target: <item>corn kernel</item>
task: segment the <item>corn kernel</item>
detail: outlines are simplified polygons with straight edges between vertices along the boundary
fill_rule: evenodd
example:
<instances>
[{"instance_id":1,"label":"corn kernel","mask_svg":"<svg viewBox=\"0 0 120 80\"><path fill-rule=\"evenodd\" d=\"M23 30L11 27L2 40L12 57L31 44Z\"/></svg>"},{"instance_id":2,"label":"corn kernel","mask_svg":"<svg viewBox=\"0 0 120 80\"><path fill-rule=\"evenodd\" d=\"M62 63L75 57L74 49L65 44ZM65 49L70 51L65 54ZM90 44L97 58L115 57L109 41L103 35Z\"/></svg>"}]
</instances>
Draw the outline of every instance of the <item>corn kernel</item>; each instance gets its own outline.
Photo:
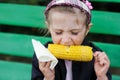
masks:
<instances>
[{"instance_id":1,"label":"corn kernel","mask_svg":"<svg viewBox=\"0 0 120 80\"><path fill-rule=\"evenodd\" d=\"M68 46L70 47L66 46L57 44L49 44L48 47L48 49L56 58L61 59L69 60L78 61L91 61L93 57L93 56L92 53L93 55L92 48L88 46Z\"/></svg>"}]
</instances>

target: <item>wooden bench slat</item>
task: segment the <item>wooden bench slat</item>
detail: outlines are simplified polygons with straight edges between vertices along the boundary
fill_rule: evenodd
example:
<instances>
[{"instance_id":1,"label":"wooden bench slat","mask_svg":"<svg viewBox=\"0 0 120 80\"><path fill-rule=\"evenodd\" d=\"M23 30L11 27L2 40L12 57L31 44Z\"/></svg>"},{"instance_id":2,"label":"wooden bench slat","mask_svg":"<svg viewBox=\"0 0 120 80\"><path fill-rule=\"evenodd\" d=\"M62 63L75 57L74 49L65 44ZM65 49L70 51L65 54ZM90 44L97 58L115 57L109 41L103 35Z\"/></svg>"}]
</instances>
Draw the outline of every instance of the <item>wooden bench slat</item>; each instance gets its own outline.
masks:
<instances>
[{"instance_id":1,"label":"wooden bench slat","mask_svg":"<svg viewBox=\"0 0 120 80\"><path fill-rule=\"evenodd\" d=\"M0 80L30 80L31 78L31 64L21 63L16 62L12 62L4 61L0 60L0 72L1 70L0 75Z\"/></svg>"},{"instance_id":2,"label":"wooden bench slat","mask_svg":"<svg viewBox=\"0 0 120 80\"><path fill-rule=\"evenodd\" d=\"M120 80L120 76L118 75L112 75L112 80Z\"/></svg>"},{"instance_id":3,"label":"wooden bench slat","mask_svg":"<svg viewBox=\"0 0 120 80\"><path fill-rule=\"evenodd\" d=\"M1 38L0 40L0 44L3 46L0 46L0 53L12 55L18 56L31 57L32 57L32 56L34 52L32 45L31 39L33 38L41 41L43 44L49 41L51 41L51 38L40 37L32 36L25 35L19 34L2 33L0 33L0 34ZM120 56L120 54L117 53L120 52L120 45L114 44L100 43L96 42L98 43L95 42L96 46L97 45L107 53L110 58L111 62L111 66L113 66L120 67L120 65L117 63L120 61L120 58L119 58ZM113 54L115 55L113 58ZM115 59L119 59L118 61Z\"/></svg>"},{"instance_id":4,"label":"wooden bench slat","mask_svg":"<svg viewBox=\"0 0 120 80\"><path fill-rule=\"evenodd\" d=\"M90 31L91 33L95 33L106 34L116 35L120 36L120 30L119 32L120 28L119 26L120 22L120 13L111 12L101 11L93 11L92 14L92 21L93 25Z\"/></svg>"},{"instance_id":5,"label":"wooden bench slat","mask_svg":"<svg viewBox=\"0 0 120 80\"><path fill-rule=\"evenodd\" d=\"M44 14L45 6L38 6L26 5L14 4L0 3L0 24L11 25L27 27L37 27L35 28L45 27L45 23L44 20L45 22Z\"/></svg>"},{"instance_id":6,"label":"wooden bench slat","mask_svg":"<svg viewBox=\"0 0 120 80\"><path fill-rule=\"evenodd\" d=\"M0 11L1 9L0 18L0 24L14 25L16 26L31 27L41 28L45 28L45 24L44 20L45 22L44 14L45 6L36 6L26 5L10 4L6 4L0 3ZM93 10L92 13L92 17L93 27L90 32L93 33L107 34L116 35L120 35L120 27L118 26L120 21L120 13L101 11L97 11ZM118 28L113 28L116 27ZM8 12L9 10L9 14Z\"/></svg>"},{"instance_id":7,"label":"wooden bench slat","mask_svg":"<svg viewBox=\"0 0 120 80\"><path fill-rule=\"evenodd\" d=\"M19 34L5 33L0 33L0 53L5 54L17 56L30 57L32 57L34 52L32 45L32 41L30 40L35 39L36 39L40 41L44 44L49 41L51 41L51 38L46 37L45 39L45 37L37 36L27 35Z\"/></svg>"},{"instance_id":8,"label":"wooden bench slat","mask_svg":"<svg viewBox=\"0 0 120 80\"><path fill-rule=\"evenodd\" d=\"M0 60L0 67L1 65L0 69L1 73L0 74L0 80L30 80L31 76L31 64L22 63L14 62L4 61ZM114 75L112 75L112 80L120 80L120 76ZM5 75L7 76L4 76Z\"/></svg>"},{"instance_id":9,"label":"wooden bench slat","mask_svg":"<svg viewBox=\"0 0 120 80\"><path fill-rule=\"evenodd\" d=\"M106 52L111 62L111 67L118 67L119 69L120 65L120 64L118 64L120 60L120 53L119 55L120 51L120 45L118 44L102 43L98 42L93 42L98 46L102 49L102 50Z\"/></svg>"}]
</instances>

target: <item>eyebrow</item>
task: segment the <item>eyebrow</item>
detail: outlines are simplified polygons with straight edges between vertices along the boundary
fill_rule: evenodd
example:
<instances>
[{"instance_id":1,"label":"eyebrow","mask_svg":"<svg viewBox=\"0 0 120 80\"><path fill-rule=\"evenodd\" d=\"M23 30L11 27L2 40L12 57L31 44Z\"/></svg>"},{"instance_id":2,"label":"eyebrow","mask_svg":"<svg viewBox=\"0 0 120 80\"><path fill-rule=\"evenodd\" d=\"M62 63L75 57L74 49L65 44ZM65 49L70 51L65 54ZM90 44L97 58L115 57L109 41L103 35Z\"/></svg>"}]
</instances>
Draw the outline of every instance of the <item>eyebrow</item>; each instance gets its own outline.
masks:
<instances>
[{"instance_id":1,"label":"eyebrow","mask_svg":"<svg viewBox=\"0 0 120 80\"><path fill-rule=\"evenodd\" d=\"M72 29L69 31L81 31L83 29L78 28L80 29Z\"/></svg>"}]
</instances>

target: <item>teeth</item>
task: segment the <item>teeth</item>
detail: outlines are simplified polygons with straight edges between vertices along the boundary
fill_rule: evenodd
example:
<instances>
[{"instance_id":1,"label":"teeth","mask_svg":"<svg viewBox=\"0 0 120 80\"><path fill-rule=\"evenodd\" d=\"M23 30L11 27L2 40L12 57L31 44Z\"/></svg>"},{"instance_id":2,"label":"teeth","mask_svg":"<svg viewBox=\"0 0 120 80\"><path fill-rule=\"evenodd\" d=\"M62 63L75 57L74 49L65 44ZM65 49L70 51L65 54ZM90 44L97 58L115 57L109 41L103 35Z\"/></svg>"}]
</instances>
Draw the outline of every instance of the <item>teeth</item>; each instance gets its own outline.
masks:
<instances>
[{"instance_id":1,"label":"teeth","mask_svg":"<svg viewBox=\"0 0 120 80\"><path fill-rule=\"evenodd\" d=\"M70 46L66 46L66 53L69 53Z\"/></svg>"}]
</instances>

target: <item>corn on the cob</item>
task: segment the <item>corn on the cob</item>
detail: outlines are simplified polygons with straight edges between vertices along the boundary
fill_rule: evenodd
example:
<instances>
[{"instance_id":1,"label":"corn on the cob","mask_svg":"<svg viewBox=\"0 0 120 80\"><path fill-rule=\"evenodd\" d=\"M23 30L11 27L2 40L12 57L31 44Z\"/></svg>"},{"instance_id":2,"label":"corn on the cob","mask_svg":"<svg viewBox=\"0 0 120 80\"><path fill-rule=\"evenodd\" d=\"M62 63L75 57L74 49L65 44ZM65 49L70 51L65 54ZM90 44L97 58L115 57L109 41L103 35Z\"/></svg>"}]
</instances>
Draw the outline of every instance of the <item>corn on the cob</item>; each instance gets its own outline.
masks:
<instances>
[{"instance_id":1,"label":"corn on the cob","mask_svg":"<svg viewBox=\"0 0 120 80\"><path fill-rule=\"evenodd\" d=\"M68 46L70 47L67 46L55 44L49 44L48 47L48 49L56 58L61 59L69 60L80 61L91 61L93 57L92 52L93 54L92 49L92 48L88 46Z\"/></svg>"}]
</instances>

